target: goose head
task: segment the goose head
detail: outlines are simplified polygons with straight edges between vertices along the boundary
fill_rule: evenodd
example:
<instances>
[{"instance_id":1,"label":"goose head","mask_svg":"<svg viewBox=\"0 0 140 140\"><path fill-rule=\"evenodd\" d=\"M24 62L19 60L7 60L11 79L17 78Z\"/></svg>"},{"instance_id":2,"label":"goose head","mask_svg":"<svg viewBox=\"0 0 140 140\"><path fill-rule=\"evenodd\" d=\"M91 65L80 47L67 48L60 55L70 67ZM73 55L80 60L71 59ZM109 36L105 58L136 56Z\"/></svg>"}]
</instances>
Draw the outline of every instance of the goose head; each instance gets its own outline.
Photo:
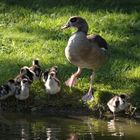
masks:
<instances>
[{"instance_id":1,"label":"goose head","mask_svg":"<svg viewBox=\"0 0 140 140\"><path fill-rule=\"evenodd\" d=\"M87 35L88 29L88 25L85 19L79 16L72 16L72 18L71 16L65 25L60 28L63 29L64 29L72 27L77 28L79 32L80 31L85 32Z\"/></svg>"}]
</instances>

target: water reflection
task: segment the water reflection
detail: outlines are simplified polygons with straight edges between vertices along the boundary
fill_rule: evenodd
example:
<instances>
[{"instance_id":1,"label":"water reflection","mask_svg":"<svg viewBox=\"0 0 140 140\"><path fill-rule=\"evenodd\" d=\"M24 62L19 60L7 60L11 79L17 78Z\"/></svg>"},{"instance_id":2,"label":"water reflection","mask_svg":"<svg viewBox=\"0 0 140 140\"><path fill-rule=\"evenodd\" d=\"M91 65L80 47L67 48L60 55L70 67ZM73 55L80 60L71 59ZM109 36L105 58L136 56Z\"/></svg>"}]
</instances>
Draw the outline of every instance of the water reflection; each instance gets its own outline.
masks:
<instances>
[{"instance_id":1,"label":"water reflection","mask_svg":"<svg viewBox=\"0 0 140 140\"><path fill-rule=\"evenodd\" d=\"M117 136L121 137L125 135L124 132L122 125L118 125L118 123L113 119L114 120L110 120L108 123L108 132L111 132L112 137L113 136Z\"/></svg>"},{"instance_id":2,"label":"water reflection","mask_svg":"<svg viewBox=\"0 0 140 140\"><path fill-rule=\"evenodd\" d=\"M68 140L78 140L78 135L76 134L70 134L67 139Z\"/></svg>"},{"instance_id":3,"label":"water reflection","mask_svg":"<svg viewBox=\"0 0 140 140\"><path fill-rule=\"evenodd\" d=\"M0 117L0 140L101 140L99 139L106 140L119 140L117 139L126 140L133 140L131 139L139 140L140 134L139 132L140 126L138 122L120 118L117 120L111 120L107 121L95 119L93 118L84 117L80 118L64 118L48 117L45 115L29 115L1 114Z\"/></svg>"},{"instance_id":4,"label":"water reflection","mask_svg":"<svg viewBox=\"0 0 140 140\"><path fill-rule=\"evenodd\" d=\"M61 129L59 128L46 128L46 135L47 139L45 140L57 140L57 137L61 131Z\"/></svg>"}]
</instances>

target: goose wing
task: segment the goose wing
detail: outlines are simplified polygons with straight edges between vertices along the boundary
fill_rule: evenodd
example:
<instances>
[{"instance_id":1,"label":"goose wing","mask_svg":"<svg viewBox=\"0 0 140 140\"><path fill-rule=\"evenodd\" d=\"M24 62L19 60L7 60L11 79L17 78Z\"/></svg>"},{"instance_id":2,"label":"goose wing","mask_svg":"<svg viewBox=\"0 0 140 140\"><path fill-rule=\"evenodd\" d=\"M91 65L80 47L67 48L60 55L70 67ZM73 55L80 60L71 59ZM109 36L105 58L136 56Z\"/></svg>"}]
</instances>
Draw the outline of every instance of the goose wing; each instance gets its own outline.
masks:
<instances>
[{"instance_id":1,"label":"goose wing","mask_svg":"<svg viewBox=\"0 0 140 140\"><path fill-rule=\"evenodd\" d=\"M98 45L98 47L103 48L106 50L108 49L108 45L104 38L103 38L99 35L88 35L87 38L89 41L93 43Z\"/></svg>"}]
</instances>

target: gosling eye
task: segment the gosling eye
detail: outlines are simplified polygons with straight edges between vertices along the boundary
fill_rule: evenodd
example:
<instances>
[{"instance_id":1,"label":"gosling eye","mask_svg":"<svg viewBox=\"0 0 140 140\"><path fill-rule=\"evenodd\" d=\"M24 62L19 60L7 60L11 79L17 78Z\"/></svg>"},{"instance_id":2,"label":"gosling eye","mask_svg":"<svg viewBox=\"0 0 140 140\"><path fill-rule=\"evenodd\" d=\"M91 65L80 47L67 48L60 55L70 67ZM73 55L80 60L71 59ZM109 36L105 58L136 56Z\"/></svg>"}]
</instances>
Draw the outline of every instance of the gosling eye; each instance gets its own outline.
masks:
<instances>
[{"instance_id":1,"label":"gosling eye","mask_svg":"<svg viewBox=\"0 0 140 140\"><path fill-rule=\"evenodd\" d=\"M27 83L28 82L25 78L23 81L23 83Z\"/></svg>"},{"instance_id":2,"label":"gosling eye","mask_svg":"<svg viewBox=\"0 0 140 140\"><path fill-rule=\"evenodd\" d=\"M76 22L77 20L76 16L75 18L71 18L70 21L71 22Z\"/></svg>"},{"instance_id":3,"label":"gosling eye","mask_svg":"<svg viewBox=\"0 0 140 140\"><path fill-rule=\"evenodd\" d=\"M53 73L50 74L53 78L54 74Z\"/></svg>"}]
</instances>

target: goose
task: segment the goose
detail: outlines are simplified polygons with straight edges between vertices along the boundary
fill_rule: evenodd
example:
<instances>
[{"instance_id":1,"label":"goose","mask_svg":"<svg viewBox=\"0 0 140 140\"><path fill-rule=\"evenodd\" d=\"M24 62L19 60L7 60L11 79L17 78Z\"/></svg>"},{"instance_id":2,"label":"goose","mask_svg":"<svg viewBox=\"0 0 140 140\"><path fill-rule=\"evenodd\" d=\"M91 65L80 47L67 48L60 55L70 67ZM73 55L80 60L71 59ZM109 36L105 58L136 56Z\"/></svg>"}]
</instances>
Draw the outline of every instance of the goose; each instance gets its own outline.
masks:
<instances>
[{"instance_id":1,"label":"goose","mask_svg":"<svg viewBox=\"0 0 140 140\"><path fill-rule=\"evenodd\" d=\"M16 88L16 84L14 80L13 79L9 79L11 80L8 80L7 84L5 84L1 86L0 87L0 100L3 100L9 97L10 96L14 95Z\"/></svg>"},{"instance_id":2,"label":"goose","mask_svg":"<svg viewBox=\"0 0 140 140\"><path fill-rule=\"evenodd\" d=\"M127 96L123 94L120 95L116 96L115 96L108 101L107 105L112 113L113 113L114 119L115 117L115 113L123 111L128 108L129 104L127 101Z\"/></svg>"},{"instance_id":3,"label":"goose","mask_svg":"<svg viewBox=\"0 0 140 140\"><path fill-rule=\"evenodd\" d=\"M21 100L26 100L29 96L29 91L30 81L27 79L25 78L21 80L20 85L17 86L16 94L15 95L16 99Z\"/></svg>"},{"instance_id":4,"label":"goose","mask_svg":"<svg viewBox=\"0 0 140 140\"><path fill-rule=\"evenodd\" d=\"M87 101L93 100L93 94L92 96L93 90L93 86L92 86L96 71L100 69L107 61L109 57L108 49L108 45L106 41L99 35L88 35L88 25L85 19L79 16L72 16L74 17L70 17L66 24L63 27L62 25L62 29L66 29L72 27L77 28L77 31L74 33L72 35L69 39L67 45L65 49L65 55L69 62L78 67L78 71L71 75L71 76L65 83L66 85L70 87L74 86L77 80L81 73L83 68L91 69L92 71L92 73L90 77L90 86L87 94L85 94L82 98L82 100L86 102Z\"/></svg>"},{"instance_id":5,"label":"goose","mask_svg":"<svg viewBox=\"0 0 140 140\"><path fill-rule=\"evenodd\" d=\"M42 74L42 78L45 86L46 92L47 93L51 95L53 95L59 93L61 89L61 84L58 78L57 77L57 67L53 67L50 69L44 70L46 71Z\"/></svg>"}]
</instances>

